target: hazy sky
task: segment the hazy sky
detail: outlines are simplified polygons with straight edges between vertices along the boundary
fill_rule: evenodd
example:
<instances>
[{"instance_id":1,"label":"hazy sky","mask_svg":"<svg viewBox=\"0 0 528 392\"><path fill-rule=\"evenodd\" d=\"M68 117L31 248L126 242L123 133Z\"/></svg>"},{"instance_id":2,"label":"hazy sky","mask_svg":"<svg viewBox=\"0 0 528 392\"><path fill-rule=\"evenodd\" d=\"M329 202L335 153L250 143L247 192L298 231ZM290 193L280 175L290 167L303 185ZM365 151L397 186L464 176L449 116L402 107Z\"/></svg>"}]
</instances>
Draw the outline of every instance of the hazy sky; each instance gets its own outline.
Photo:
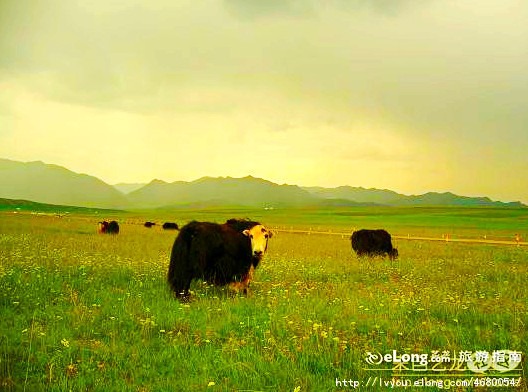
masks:
<instances>
[{"instance_id":1,"label":"hazy sky","mask_svg":"<svg viewBox=\"0 0 528 392\"><path fill-rule=\"evenodd\" d=\"M0 157L24 161L42 160L96 176L107 182L147 182L157 177L166 181L193 180L203 176L256 176L280 183L329 186L347 185L390 189L408 194L444 190L471 196L486 195L498 200L528 200L528 1L524 0L191 0L63 1L0 0Z\"/></svg>"}]
</instances>

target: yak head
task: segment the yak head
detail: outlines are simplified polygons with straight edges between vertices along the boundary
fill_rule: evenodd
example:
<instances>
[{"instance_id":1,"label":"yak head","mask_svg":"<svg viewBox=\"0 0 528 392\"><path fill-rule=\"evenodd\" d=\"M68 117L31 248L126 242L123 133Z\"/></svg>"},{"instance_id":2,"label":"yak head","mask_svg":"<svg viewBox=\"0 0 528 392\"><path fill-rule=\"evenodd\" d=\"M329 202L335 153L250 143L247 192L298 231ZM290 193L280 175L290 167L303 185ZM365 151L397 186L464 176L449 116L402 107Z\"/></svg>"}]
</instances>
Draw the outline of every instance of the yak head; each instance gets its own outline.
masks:
<instances>
[{"instance_id":1,"label":"yak head","mask_svg":"<svg viewBox=\"0 0 528 392\"><path fill-rule=\"evenodd\" d=\"M258 224L249 229L244 230L242 233L250 239L251 243L252 252L252 256L260 260L266 251L268 243L268 239L272 237L272 233L268 229L262 225Z\"/></svg>"}]
</instances>

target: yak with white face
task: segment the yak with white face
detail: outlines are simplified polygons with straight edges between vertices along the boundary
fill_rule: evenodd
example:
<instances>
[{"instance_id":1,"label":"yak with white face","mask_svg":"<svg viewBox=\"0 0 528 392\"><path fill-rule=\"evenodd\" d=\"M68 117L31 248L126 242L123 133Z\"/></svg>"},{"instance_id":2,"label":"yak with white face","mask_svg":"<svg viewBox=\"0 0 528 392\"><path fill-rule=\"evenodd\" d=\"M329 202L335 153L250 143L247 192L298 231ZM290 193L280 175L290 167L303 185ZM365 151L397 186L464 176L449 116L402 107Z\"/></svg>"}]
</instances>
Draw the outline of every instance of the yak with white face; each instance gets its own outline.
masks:
<instances>
[{"instance_id":1,"label":"yak with white face","mask_svg":"<svg viewBox=\"0 0 528 392\"><path fill-rule=\"evenodd\" d=\"M189 289L193 279L202 279L216 285L225 285L229 284L232 289L246 292L255 270L266 251L271 232L260 223L247 220L231 219L223 224L193 221L182 227L172 249L168 275L168 283L179 299L185 300L189 299Z\"/></svg>"},{"instance_id":2,"label":"yak with white face","mask_svg":"<svg viewBox=\"0 0 528 392\"><path fill-rule=\"evenodd\" d=\"M268 240L271 234L264 226L259 224L249 229L244 230L242 233L249 238L251 242L252 254L254 258L261 258L267 250Z\"/></svg>"}]
</instances>

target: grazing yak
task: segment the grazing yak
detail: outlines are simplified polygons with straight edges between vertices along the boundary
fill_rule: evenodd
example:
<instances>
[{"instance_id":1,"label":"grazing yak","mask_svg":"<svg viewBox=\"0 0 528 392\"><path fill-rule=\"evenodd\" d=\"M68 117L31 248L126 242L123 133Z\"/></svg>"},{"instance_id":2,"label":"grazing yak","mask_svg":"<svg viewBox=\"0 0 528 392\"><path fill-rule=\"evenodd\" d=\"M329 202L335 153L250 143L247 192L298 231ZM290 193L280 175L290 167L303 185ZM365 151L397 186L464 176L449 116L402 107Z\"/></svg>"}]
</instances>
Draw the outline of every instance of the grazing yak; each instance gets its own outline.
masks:
<instances>
[{"instance_id":1,"label":"grazing yak","mask_svg":"<svg viewBox=\"0 0 528 392\"><path fill-rule=\"evenodd\" d=\"M166 230L178 230L178 225L176 223L170 222L165 222L162 226L163 229Z\"/></svg>"},{"instance_id":2,"label":"grazing yak","mask_svg":"<svg viewBox=\"0 0 528 392\"><path fill-rule=\"evenodd\" d=\"M351 239L352 248L359 257L364 256L384 256L386 253L392 261L398 256L398 252L396 248L393 248L390 234L386 231L382 229L375 230L361 229L361 230L353 232Z\"/></svg>"},{"instance_id":3,"label":"grazing yak","mask_svg":"<svg viewBox=\"0 0 528 392\"><path fill-rule=\"evenodd\" d=\"M108 221L102 221L104 222L99 222L99 233L108 234L118 234L119 232L119 224L115 221L106 222Z\"/></svg>"},{"instance_id":4,"label":"grazing yak","mask_svg":"<svg viewBox=\"0 0 528 392\"><path fill-rule=\"evenodd\" d=\"M144 227L150 228L155 225L156 225L156 223L148 221L144 223Z\"/></svg>"},{"instance_id":5,"label":"grazing yak","mask_svg":"<svg viewBox=\"0 0 528 392\"><path fill-rule=\"evenodd\" d=\"M230 283L228 287L237 292L241 291L245 294L247 294L248 288L250 283L253 279L254 272L267 248L267 240L272 237L272 232L264 228L264 231L260 230L263 234L262 238L266 241L265 247L261 254L255 252L252 263L248 272L244 275L240 281L235 281ZM261 223L245 219L228 219L225 224L228 225L237 231L244 234L247 231L260 224ZM249 233L249 237L252 242L254 239L253 234Z\"/></svg>"},{"instance_id":6,"label":"grazing yak","mask_svg":"<svg viewBox=\"0 0 528 392\"><path fill-rule=\"evenodd\" d=\"M254 271L266 251L271 232L260 223L246 220L231 219L223 224L193 221L182 227L175 241L172 249L168 274L168 282L177 298L184 301L188 300L191 281L195 279L202 279L211 284L220 285L225 285L229 284L232 289L246 293Z\"/></svg>"}]
</instances>

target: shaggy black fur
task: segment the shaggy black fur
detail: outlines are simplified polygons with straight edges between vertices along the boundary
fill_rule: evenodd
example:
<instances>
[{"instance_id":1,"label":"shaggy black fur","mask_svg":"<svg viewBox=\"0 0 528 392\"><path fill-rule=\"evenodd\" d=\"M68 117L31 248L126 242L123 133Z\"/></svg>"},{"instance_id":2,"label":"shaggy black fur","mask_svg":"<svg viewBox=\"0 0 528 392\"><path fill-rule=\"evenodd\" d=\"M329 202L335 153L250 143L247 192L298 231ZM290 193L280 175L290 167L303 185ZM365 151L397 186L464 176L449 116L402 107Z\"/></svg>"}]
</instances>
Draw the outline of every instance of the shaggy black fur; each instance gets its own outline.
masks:
<instances>
[{"instance_id":1,"label":"shaggy black fur","mask_svg":"<svg viewBox=\"0 0 528 392\"><path fill-rule=\"evenodd\" d=\"M168 275L168 282L177 297L183 300L188 299L190 284L193 279L203 279L210 283L217 285L225 285L229 283L242 280L247 275L252 264L256 266L259 260L252 255L251 242L250 238L241 232L254 226L259 222L236 220L230 220L223 224L193 221L182 227L172 249Z\"/></svg>"},{"instance_id":2,"label":"shaggy black fur","mask_svg":"<svg viewBox=\"0 0 528 392\"><path fill-rule=\"evenodd\" d=\"M379 256L388 255L390 259L394 259L398 256L398 252L396 248L393 248L390 235L387 231L382 229L374 230L362 229L353 233L351 237L351 242L352 248L358 256Z\"/></svg>"},{"instance_id":3,"label":"shaggy black fur","mask_svg":"<svg viewBox=\"0 0 528 392\"><path fill-rule=\"evenodd\" d=\"M120 229L119 230L119 226L118 222L114 221L106 222L108 221L99 222L99 224L103 226L100 227L100 233L113 234L118 234Z\"/></svg>"}]
</instances>

